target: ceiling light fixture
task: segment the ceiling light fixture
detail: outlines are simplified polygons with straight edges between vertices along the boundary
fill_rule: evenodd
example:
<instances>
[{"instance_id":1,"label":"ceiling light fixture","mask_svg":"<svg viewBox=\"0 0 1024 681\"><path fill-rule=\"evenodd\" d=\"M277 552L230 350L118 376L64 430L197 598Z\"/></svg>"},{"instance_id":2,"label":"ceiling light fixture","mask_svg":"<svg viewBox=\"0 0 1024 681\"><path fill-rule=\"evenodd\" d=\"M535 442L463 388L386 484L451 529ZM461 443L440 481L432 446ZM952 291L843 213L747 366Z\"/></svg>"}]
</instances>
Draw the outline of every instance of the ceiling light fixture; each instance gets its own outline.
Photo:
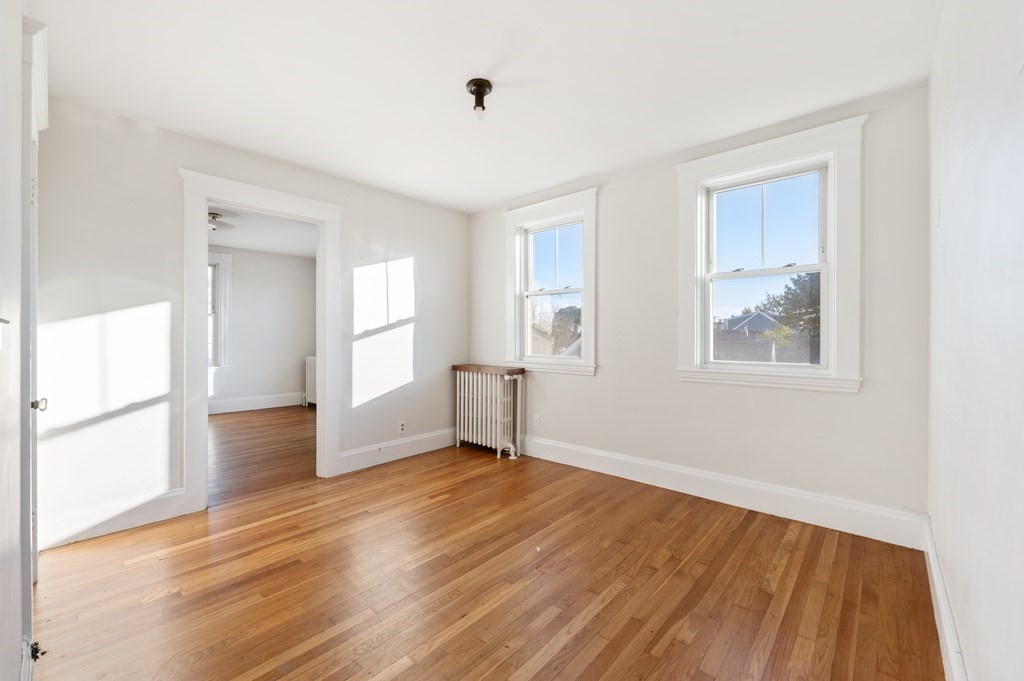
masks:
<instances>
[{"instance_id":1,"label":"ceiling light fixture","mask_svg":"<svg viewBox=\"0 0 1024 681\"><path fill-rule=\"evenodd\" d=\"M489 80L481 78L475 78L468 81L466 85L467 91L475 97L474 110L474 119L478 122L483 120L486 108L484 104L484 97L492 92L492 84Z\"/></svg>"},{"instance_id":2,"label":"ceiling light fixture","mask_svg":"<svg viewBox=\"0 0 1024 681\"><path fill-rule=\"evenodd\" d=\"M208 228L213 231L225 231L235 229L235 225L221 221L222 214L214 212L208 212Z\"/></svg>"}]
</instances>

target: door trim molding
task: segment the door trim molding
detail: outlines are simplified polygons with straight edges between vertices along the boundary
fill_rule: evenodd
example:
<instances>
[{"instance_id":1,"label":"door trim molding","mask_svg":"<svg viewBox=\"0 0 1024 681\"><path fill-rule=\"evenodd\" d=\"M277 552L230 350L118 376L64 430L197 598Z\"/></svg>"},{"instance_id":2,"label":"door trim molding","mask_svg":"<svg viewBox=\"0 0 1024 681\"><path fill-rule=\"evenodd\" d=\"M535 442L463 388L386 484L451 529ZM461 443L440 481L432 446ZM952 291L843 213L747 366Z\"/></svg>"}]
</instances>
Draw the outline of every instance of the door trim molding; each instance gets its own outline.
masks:
<instances>
[{"instance_id":1,"label":"door trim molding","mask_svg":"<svg viewBox=\"0 0 1024 681\"><path fill-rule=\"evenodd\" d=\"M213 201L313 224L318 228L316 268L316 323L317 383L320 387L316 429L316 468L318 477L328 477L340 442L342 334L341 305L342 241L341 218L345 207L275 190L181 168L179 173L183 179L184 209L184 266L183 270L184 356L182 364L182 480L185 501L192 511L207 507L207 419L209 408L206 336L206 270L208 259L208 202Z\"/></svg>"}]
</instances>

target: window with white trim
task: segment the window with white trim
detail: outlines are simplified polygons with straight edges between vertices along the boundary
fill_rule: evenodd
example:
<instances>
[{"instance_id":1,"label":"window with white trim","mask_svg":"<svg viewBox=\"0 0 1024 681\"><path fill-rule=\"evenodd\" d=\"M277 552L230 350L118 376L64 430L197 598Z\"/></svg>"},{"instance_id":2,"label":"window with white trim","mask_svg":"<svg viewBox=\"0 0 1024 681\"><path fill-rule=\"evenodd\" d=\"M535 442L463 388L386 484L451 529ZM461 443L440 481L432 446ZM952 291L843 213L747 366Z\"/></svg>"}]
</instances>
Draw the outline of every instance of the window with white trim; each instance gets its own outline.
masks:
<instances>
[{"instance_id":1,"label":"window with white trim","mask_svg":"<svg viewBox=\"0 0 1024 681\"><path fill-rule=\"evenodd\" d=\"M231 254L210 251L208 255L207 282L208 303L207 308L208 317L207 332L208 364L209 369L225 369L230 366L228 334L230 298Z\"/></svg>"},{"instance_id":2,"label":"window with white trim","mask_svg":"<svg viewBox=\"0 0 1024 681\"><path fill-rule=\"evenodd\" d=\"M857 392L860 384L859 333L860 319L860 133L864 118L858 118L678 165L681 185L681 264L695 263L693 280L684 280L680 294L680 376L681 380Z\"/></svg>"},{"instance_id":3,"label":"window with white trim","mask_svg":"<svg viewBox=\"0 0 1024 681\"><path fill-rule=\"evenodd\" d=\"M596 188L506 212L508 255L507 362L535 370L565 373L594 374L594 285Z\"/></svg>"}]
</instances>

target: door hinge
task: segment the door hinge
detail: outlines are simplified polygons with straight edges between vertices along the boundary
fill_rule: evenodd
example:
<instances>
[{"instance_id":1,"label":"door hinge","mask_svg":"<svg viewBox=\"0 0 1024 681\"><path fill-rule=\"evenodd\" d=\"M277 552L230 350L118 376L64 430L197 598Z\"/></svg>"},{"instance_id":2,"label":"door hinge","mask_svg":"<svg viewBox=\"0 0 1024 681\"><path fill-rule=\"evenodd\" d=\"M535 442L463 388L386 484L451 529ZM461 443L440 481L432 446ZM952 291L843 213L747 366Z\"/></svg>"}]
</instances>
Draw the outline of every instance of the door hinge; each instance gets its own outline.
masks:
<instances>
[{"instance_id":1,"label":"door hinge","mask_svg":"<svg viewBox=\"0 0 1024 681\"><path fill-rule=\"evenodd\" d=\"M32 642L30 649L31 659L34 661L38 661L42 655L48 654L46 650L42 650L38 642Z\"/></svg>"}]
</instances>

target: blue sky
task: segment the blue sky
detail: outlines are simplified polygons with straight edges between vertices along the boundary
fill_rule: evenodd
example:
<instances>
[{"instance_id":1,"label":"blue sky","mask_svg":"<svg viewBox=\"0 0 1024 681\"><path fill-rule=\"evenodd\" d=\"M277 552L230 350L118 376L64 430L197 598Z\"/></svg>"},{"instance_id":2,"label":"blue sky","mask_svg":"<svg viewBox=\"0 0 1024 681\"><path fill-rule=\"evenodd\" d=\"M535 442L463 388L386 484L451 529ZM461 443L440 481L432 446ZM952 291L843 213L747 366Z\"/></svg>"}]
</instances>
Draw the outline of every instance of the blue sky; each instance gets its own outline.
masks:
<instances>
[{"instance_id":1,"label":"blue sky","mask_svg":"<svg viewBox=\"0 0 1024 681\"><path fill-rule=\"evenodd\" d=\"M582 267L583 237L582 223L574 223L562 227L531 233L533 260L533 276L530 286L532 290L572 287L582 287L583 283Z\"/></svg>"},{"instance_id":2,"label":"blue sky","mask_svg":"<svg viewBox=\"0 0 1024 681\"><path fill-rule=\"evenodd\" d=\"M792 263L800 265L817 262L819 215L819 173L815 172L766 183L715 193L716 225L716 271L751 270L766 267L780 267ZM717 318L728 317L739 313L745 307L753 307L764 299L767 293L780 293L791 278L785 275L775 276L716 282L712 292L712 315ZM764 208L764 257L762 261L762 204Z\"/></svg>"}]
</instances>

